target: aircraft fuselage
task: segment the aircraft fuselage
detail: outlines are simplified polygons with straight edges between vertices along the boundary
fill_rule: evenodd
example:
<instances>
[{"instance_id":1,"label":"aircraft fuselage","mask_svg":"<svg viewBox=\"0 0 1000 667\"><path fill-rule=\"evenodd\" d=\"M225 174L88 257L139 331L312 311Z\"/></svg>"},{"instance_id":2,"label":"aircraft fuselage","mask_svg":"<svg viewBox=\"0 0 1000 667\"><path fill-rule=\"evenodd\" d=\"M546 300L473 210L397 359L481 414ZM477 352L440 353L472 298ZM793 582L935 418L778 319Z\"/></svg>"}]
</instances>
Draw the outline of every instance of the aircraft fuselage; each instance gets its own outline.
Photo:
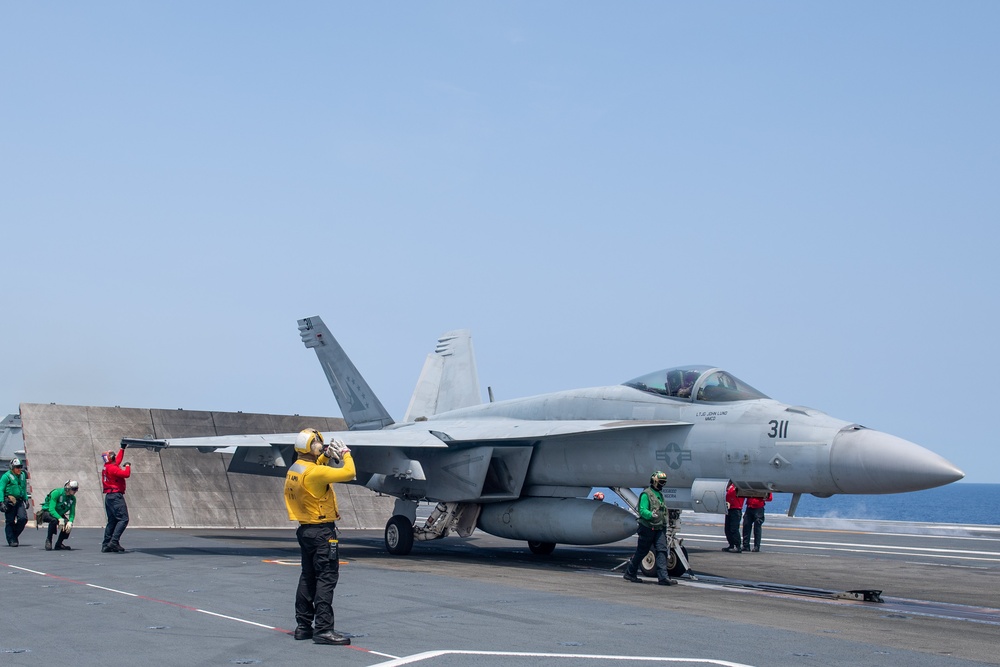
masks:
<instances>
[{"instance_id":1,"label":"aircraft fuselage","mask_svg":"<svg viewBox=\"0 0 1000 667\"><path fill-rule=\"evenodd\" d=\"M406 425L400 428L436 429L435 424L459 420L499 418L542 421L578 419L649 422L682 422L676 426L536 439L525 482L526 487L645 487L651 472L659 469L668 473L668 487L688 488L698 479L731 479L744 491L827 494L848 493L878 494L911 491L939 485L959 478L962 474L943 458L916 444L809 409L766 399L716 403L657 398L623 385L560 392L460 409L430 417L426 422Z\"/></svg>"}]
</instances>

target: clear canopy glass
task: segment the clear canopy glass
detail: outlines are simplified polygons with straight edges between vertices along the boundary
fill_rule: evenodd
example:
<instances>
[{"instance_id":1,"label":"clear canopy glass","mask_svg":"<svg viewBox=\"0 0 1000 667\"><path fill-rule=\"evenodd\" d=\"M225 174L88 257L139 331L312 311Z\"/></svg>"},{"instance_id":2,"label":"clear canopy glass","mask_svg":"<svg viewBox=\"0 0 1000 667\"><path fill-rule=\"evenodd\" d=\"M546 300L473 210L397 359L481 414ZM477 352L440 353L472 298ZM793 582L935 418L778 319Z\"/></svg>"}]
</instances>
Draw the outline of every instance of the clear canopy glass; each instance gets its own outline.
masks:
<instances>
[{"instance_id":1,"label":"clear canopy glass","mask_svg":"<svg viewBox=\"0 0 1000 667\"><path fill-rule=\"evenodd\" d=\"M694 400L708 402L729 402L747 400L764 399L768 397L726 371L709 366L683 366L657 371L623 383L626 386L657 395L686 400Z\"/></svg>"}]
</instances>

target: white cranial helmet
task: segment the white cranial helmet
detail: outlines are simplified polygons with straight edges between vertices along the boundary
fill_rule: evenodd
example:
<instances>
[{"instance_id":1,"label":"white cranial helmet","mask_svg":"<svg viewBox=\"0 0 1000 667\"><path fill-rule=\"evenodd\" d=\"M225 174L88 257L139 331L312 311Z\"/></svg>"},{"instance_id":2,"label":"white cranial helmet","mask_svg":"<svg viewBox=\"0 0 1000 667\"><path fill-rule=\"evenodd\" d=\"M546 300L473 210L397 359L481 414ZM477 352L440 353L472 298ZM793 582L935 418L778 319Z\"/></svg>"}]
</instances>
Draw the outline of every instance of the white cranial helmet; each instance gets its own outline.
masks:
<instances>
[{"instance_id":1,"label":"white cranial helmet","mask_svg":"<svg viewBox=\"0 0 1000 667\"><path fill-rule=\"evenodd\" d=\"M294 447L295 451L299 453L312 453L317 455L323 450L324 442L321 433L314 429L304 429L297 435Z\"/></svg>"}]
</instances>

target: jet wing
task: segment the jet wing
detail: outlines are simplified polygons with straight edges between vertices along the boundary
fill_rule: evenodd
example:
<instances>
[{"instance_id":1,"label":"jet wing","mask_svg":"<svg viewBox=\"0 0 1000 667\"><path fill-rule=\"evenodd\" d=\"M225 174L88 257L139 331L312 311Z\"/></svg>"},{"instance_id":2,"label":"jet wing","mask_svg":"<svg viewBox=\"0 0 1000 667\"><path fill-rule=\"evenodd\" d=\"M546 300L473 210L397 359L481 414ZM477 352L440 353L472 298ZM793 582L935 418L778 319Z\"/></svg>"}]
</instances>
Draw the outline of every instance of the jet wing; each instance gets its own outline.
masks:
<instances>
[{"instance_id":1,"label":"jet wing","mask_svg":"<svg viewBox=\"0 0 1000 667\"><path fill-rule=\"evenodd\" d=\"M120 444L157 450L167 448L196 448L204 452L232 453L236 447L252 447L293 446L298 433L238 435L159 439L145 439L123 438ZM409 431L391 430L389 431L343 431L322 433L325 442L329 442L335 438L344 442L351 448L369 446L424 448L446 448L447 444L426 430L417 430Z\"/></svg>"},{"instance_id":2,"label":"jet wing","mask_svg":"<svg viewBox=\"0 0 1000 667\"><path fill-rule=\"evenodd\" d=\"M417 423L398 429L396 433L409 431L417 428L424 429L446 443L522 440L548 439L598 433L604 433L638 429L658 429L691 426L689 422L661 420L625 420L619 421L597 420L524 420L501 418L481 418L458 420L432 420Z\"/></svg>"},{"instance_id":3,"label":"jet wing","mask_svg":"<svg viewBox=\"0 0 1000 667\"><path fill-rule=\"evenodd\" d=\"M690 427L690 422L641 420L612 421L598 420L523 420L500 418L422 421L387 430L323 432L323 439L328 442L335 438L352 447L447 448L451 443L545 439L595 433L603 433L635 429ZM298 433L284 433L159 439L121 438L122 445L158 450L166 448L196 448L204 452L232 453L236 447L256 447L293 446Z\"/></svg>"}]
</instances>

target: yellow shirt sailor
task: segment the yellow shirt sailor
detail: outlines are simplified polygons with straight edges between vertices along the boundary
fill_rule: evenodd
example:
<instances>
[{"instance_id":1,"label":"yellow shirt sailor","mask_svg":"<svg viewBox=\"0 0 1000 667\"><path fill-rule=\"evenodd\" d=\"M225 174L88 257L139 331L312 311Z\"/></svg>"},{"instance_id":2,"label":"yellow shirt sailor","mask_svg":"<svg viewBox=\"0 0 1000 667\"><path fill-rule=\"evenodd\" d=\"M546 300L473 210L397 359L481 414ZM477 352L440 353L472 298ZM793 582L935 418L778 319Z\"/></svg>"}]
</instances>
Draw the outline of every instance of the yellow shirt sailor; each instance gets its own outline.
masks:
<instances>
[{"instance_id":1,"label":"yellow shirt sailor","mask_svg":"<svg viewBox=\"0 0 1000 667\"><path fill-rule=\"evenodd\" d=\"M284 496L289 519L300 523L296 533L301 553L301 572L295 600L296 628L293 636L298 640L311 639L318 644L349 645L350 638L334 631L334 616L332 606L332 597L339 578L338 536L335 522L340 518L333 484L353 480L356 475L355 463L346 444L334 439L327 446L321 433L313 429L305 429L298 434L295 444L297 459L285 475Z\"/></svg>"}]
</instances>

